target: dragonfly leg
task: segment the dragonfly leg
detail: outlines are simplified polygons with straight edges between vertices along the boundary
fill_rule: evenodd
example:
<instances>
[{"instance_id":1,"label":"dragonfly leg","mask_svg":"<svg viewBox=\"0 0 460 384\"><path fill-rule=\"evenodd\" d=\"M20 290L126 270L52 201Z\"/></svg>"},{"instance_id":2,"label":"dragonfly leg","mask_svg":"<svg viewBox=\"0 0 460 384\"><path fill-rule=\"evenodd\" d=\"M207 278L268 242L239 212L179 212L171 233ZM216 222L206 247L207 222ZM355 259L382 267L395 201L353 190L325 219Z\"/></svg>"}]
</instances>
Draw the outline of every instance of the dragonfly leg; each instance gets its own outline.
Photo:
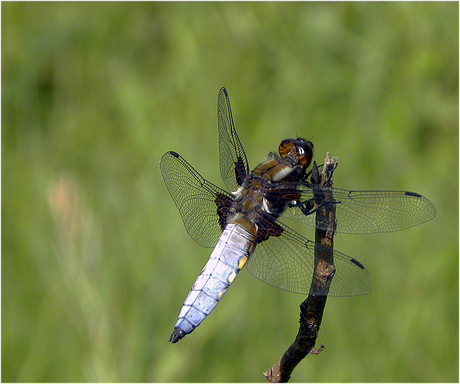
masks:
<instances>
[{"instance_id":1,"label":"dragonfly leg","mask_svg":"<svg viewBox=\"0 0 460 384\"><path fill-rule=\"evenodd\" d=\"M303 214L307 216L316 213L316 212L327 204L337 204L341 202L339 201L324 201L315 207L316 203L315 199L313 198L303 201L297 200L288 204L288 207L292 208L295 207L299 207L299 208Z\"/></svg>"}]
</instances>

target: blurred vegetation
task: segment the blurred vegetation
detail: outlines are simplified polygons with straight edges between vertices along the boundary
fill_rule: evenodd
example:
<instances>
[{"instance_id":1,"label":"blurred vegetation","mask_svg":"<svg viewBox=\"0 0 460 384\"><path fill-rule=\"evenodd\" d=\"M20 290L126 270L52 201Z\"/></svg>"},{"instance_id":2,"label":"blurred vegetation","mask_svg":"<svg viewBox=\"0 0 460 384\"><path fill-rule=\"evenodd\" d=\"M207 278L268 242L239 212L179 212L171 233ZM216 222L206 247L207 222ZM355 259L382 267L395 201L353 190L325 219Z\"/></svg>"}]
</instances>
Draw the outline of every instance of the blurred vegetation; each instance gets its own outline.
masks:
<instances>
[{"instance_id":1,"label":"blurred vegetation","mask_svg":"<svg viewBox=\"0 0 460 384\"><path fill-rule=\"evenodd\" d=\"M236 126L253 168L286 137L301 136L314 141L317 161L321 163L327 150L340 159L334 178L335 186L350 189L398 189L416 191L431 199L439 212L433 221L398 233L362 236L336 235L335 248L360 260L373 276L373 291L365 297L329 298L318 342L327 346L320 355L307 357L294 372L292 381L327 382L458 381L458 45L458 2L220 3L79 3L2 2L2 381L70 381L187 382L263 381L262 372L275 363L297 334L298 306L304 297L272 288L243 271L212 315L193 333L174 346L167 342L183 300L210 253L189 239L157 168L159 159L166 150L176 150L211 181L222 187L218 166L216 103L219 87L226 86L231 99ZM314 236L313 229L295 227L308 237Z\"/></svg>"}]
</instances>

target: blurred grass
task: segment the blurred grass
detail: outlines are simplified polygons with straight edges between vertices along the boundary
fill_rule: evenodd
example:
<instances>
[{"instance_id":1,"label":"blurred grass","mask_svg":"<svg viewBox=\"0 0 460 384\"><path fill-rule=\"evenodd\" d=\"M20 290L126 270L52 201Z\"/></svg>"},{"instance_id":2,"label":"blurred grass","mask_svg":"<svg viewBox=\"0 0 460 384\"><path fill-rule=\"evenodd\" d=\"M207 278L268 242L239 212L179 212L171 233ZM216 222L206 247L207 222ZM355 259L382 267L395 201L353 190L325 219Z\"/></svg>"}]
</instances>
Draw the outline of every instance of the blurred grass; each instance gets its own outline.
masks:
<instances>
[{"instance_id":1,"label":"blurred grass","mask_svg":"<svg viewBox=\"0 0 460 384\"><path fill-rule=\"evenodd\" d=\"M208 179L222 187L218 169L216 105L219 87L228 87L236 126L253 168L286 137L301 136L314 141L317 161L321 163L327 150L340 159L334 182L337 187L353 189L401 189L419 192L432 200L439 212L435 220L410 230L390 234L336 237L336 248L362 261L373 278L373 291L366 297L329 299L318 341L327 347L319 356L308 356L294 372L293 381L359 382L392 381L458 382L458 3L257 3L35 3L3 2L2 13L2 381L162 381L263 381L262 372L275 363L297 333L298 306L304 298L264 285L243 271L217 309L194 333L176 345L166 343L183 300L210 253L190 240L159 173L158 161L166 150L177 150ZM314 231L298 227L310 239Z\"/></svg>"}]
</instances>

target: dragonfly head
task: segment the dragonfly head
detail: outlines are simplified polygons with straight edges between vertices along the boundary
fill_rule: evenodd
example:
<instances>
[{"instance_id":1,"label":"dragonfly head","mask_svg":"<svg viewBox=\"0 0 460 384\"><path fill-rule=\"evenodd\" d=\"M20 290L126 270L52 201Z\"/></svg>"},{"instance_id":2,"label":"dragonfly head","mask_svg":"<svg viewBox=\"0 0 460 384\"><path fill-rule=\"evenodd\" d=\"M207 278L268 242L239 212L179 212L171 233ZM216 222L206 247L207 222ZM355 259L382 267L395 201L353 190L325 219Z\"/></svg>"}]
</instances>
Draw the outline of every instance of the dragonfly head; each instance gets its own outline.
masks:
<instances>
[{"instance_id":1,"label":"dragonfly head","mask_svg":"<svg viewBox=\"0 0 460 384\"><path fill-rule=\"evenodd\" d=\"M279 147L279 153L282 158L292 153L298 158L299 163L305 166L305 170L310 165L313 155L313 142L300 138L295 139L286 139L282 141Z\"/></svg>"}]
</instances>

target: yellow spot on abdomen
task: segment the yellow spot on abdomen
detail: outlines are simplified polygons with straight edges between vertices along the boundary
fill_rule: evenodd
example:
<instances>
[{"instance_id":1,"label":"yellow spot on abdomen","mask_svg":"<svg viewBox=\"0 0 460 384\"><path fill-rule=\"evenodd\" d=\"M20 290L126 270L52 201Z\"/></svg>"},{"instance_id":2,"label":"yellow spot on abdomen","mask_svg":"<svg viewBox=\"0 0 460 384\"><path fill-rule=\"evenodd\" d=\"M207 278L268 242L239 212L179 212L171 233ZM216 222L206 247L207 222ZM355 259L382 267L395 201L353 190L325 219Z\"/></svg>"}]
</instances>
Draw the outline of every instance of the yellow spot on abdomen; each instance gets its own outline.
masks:
<instances>
[{"instance_id":1,"label":"yellow spot on abdomen","mask_svg":"<svg viewBox=\"0 0 460 384\"><path fill-rule=\"evenodd\" d=\"M236 272L233 272L229 275L228 280L229 284L231 284L234 280L236 278L237 274Z\"/></svg>"},{"instance_id":2,"label":"yellow spot on abdomen","mask_svg":"<svg viewBox=\"0 0 460 384\"><path fill-rule=\"evenodd\" d=\"M248 257L246 256L242 256L244 257L241 257L238 263L238 268L241 270L244 266L248 259Z\"/></svg>"}]
</instances>

